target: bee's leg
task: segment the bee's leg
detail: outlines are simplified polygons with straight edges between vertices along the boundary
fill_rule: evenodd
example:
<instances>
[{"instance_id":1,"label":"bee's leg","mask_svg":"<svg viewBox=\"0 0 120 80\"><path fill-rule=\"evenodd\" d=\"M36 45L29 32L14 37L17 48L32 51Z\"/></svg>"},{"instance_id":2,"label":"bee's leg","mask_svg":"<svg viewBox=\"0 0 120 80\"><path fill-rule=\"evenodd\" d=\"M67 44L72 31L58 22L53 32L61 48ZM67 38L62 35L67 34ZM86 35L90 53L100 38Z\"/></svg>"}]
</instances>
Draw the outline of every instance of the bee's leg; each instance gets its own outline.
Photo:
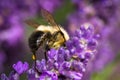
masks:
<instances>
[{"instance_id":1,"label":"bee's leg","mask_svg":"<svg viewBox=\"0 0 120 80\"><path fill-rule=\"evenodd\" d=\"M37 61L36 55L36 51L32 51L33 53L32 58L34 61L34 68L37 72L37 73L41 74L40 73L37 68L36 65L37 67L36 59Z\"/></svg>"},{"instance_id":2,"label":"bee's leg","mask_svg":"<svg viewBox=\"0 0 120 80\"><path fill-rule=\"evenodd\" d=\"M46 62L48 60L47 57L47 51L48 51L50 47L48 46L48 42L49 40L52 36L50 32L48 32L44 33L44 34L41 38L37 43L38 47L43 46L43 47L45 50L44 54Z\"/></svg>"},{"instance_id":3,"label":"bee's leg","mask_svg":"<svg viewBox=\"0 0 120 80\"><path fill-rule=\"evenodd\" d=\"M47 52L46 50L44 54L45 56L45 60L48 61Z\"/></svg>"},{"instance_id":4,"label":"bee's leg","mask_svg":"<svg viewBox=\"0 0 120 80\"><path fill-rule=\"evenodd\" d=\"M42 74L40 73L42 72L38 71L37 66L37 61L36 63L37 57L38 57L36 53L40 46L41 47L44 49L46 48L44 47L48 44L46 44L49 38L50 36L51 38L51 33L47 32L49 33L45 33L38 31L39 32L34 32L29 39L29 45L33 54L32 56L32 60L33 59L35 63L34 62L35 66L36 67L34 67L38 74ZM44 54L46 61L47 59L47 53L46 55L47 50L44 50L46 51L42 53Z\"/></svg>"},{"instance_id":5,"label":"bee's leg","mask_svg":"<svg viewBox=\"0 0 120 80\"><path fill-rule=\"evenodd\" d=\"M31 50L31 51L33 54L32 53L32 58L34 62L34 69L38 72L36 67L36 63L37 57L36 56L36 52L38 48L36 44L36 42L38 39L40 37L45 33L40 31L36 31L32 33L28 40L29 46Z\"/></svg>"}]
</instances>

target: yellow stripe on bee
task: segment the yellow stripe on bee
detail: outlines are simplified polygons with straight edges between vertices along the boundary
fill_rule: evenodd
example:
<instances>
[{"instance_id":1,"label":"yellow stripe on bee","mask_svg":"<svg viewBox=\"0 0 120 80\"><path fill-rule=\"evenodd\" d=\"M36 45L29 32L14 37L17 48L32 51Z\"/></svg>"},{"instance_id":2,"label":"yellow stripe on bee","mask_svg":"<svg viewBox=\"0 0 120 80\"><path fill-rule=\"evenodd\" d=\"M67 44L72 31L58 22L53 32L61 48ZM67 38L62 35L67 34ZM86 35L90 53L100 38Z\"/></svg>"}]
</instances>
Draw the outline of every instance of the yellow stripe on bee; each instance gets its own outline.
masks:
<instances>
[{"instance_id":1,"label":"yellow stripe on bee","mask_svg":"<svg viewBox=\"0 0 120 80\"><path fill-rule=\"evenodd\" d=\"M36 58L36 56L34 55L32 55L32 59L35 60Z\"/></svg>"}]
</instances>

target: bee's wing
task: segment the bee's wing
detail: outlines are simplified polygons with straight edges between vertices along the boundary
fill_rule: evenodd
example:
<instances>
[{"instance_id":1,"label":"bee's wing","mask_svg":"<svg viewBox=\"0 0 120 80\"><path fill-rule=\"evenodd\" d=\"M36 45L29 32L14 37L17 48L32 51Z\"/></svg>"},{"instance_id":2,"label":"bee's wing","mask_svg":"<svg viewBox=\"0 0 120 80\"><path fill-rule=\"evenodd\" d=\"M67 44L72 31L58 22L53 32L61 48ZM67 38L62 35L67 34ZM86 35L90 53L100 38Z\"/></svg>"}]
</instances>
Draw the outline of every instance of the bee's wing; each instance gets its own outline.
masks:
<instances>
[{"instance_id":1,"label":"bee's wing","mask_svg":"<svg viewBox=\"0 0 120 80\"><path fill-rule=\"evenodd\" d=\"M26 20L25 23L28 24L28 25L33 27L36 28L41 25L33 20L29 19L30 20Z\"/></svg>"},{"instance_id":2,"label":"bee's wing","mask_svg":"<svg viewBox=\"0 0 120 80\"><path fill-rule=\"evenodd\" d=\"M60 29L58 25L56 23L53 17L50 12L45 9L41 8L41 13L42 15L49 24L53 27L59 30Z\"/></svg>"},{"instance_id":3,"label":"bee's wing","mask_svg":"<svg viewBox=\"0 0 120 80\"><path fill-rule=\"evenodd\" d=\"M61 32L62 32L59 25L57 25L53 17L50 12L42 8L41 7L41 12L43 17L45 18L47 22L51 24L51 26L55 28L57 30ZM65 40L65 38L63 32L62 35L63 39L64 37L64 42Z\"/></svg>"}]
</instances>

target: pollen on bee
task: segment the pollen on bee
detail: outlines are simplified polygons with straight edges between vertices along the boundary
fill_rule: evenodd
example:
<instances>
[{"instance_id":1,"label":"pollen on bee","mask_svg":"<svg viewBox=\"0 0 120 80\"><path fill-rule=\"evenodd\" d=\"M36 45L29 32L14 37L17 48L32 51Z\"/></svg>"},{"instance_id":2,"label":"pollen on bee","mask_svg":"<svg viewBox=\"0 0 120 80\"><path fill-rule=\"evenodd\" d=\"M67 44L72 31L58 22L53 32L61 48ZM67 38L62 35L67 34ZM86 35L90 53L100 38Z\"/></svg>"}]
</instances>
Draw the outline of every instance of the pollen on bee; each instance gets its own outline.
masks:
<instances>
[{"instance_id":1,"label":"pollen on bee","mask_svg":"<svg viewBox=\"0 0 120 80\"><path fill-rule=\"evenodd\" d=\"M34 55L32 55L32 59L35 60L36 58L36 56Z\"/></svg>"}]
</instances>

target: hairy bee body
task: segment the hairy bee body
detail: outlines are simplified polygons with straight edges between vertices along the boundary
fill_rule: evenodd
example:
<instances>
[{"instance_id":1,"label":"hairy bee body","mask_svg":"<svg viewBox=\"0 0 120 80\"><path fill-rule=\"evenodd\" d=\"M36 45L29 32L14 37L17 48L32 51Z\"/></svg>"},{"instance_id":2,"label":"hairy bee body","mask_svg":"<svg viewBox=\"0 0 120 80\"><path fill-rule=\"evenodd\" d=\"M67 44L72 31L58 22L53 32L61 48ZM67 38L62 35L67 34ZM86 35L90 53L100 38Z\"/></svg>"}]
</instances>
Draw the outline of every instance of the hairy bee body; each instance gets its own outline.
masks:
<instances>
[{"instance_id":1,"label":"hairy bee body","mask_svg":"<svg viewBox=\"0 0 120 80\"><path fill-rule=\"evenodd\" d=\"M50 12L42 8L41 7L41 12L43 17L48 23L49 25L48 26L42 25L39 24L35 22L30 20L25 22L27 22L27 24L29 24L31 26L35 27L36 29L31 35L31 37L30 35L28 42L29 40L29 46L33 54L33 58L35 61L35 63L37 58L36 57L40 55L37 55L36 50L37 52L39 48L40 49L39 54L44 53L45 53L45 57L47 61L47 56L46 52L50 49L53 48L57 49L61 46L65 45L65 43L69 38L69 36L67 32L60 26L56 23Z\"/></svg>"},{"instance_id":2,"label":"hairy bee body","mask_svg":"<svg viewBox=\"0 0 120 80\"><path fill-rule=\"evenodd\" d=\"M31 50L33 53L38 50L39 47L44 45L46 47L43 47L47 50L51 48L55 48L56 49L63 45L64 45L65 42L63 36L62 38L62 34L59 32L61 31L59 31L54 28L50 26L40 25L31 35L29 38L29 45L31 49ZM67 39L68 41L69 37L66 31L61 27L60 28L62 32L65 37L66 41Z\"/></svg>"},{"instance_id":3,"label":"hairy bee body","mask_svg":"<svg viewBox=\"0 0 120 80\"><path fill-rule=\"evenodd\" d=\"M29 46L32 52L35 53L38 49L40 46L40 44L41 46L44 41L45 43L45 39L49 38L49 35L44 35L45 33L41 31L34 31L29 38L28 43L29 41Z\"/></svg>"}]
</instances>

